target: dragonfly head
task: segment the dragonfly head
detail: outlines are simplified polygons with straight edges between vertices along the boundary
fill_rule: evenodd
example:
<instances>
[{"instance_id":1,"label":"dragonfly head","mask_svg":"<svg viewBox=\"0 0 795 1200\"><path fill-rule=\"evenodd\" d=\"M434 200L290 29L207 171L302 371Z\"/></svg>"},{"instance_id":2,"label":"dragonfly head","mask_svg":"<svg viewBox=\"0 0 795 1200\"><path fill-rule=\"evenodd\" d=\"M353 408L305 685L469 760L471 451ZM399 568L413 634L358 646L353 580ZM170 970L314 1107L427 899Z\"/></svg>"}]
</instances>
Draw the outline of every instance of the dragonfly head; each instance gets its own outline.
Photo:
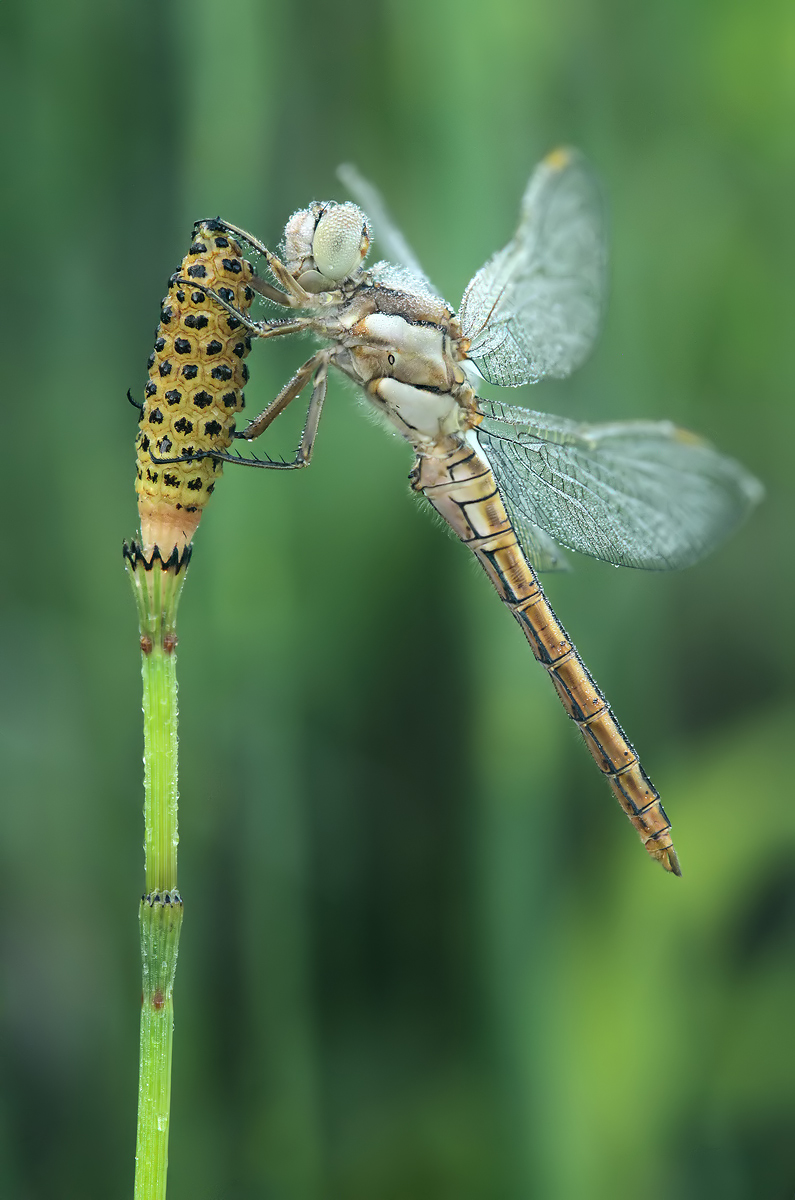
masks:
<instances>
[{"instance_id":1,"label":"dragonfly head","mask_svg":"<svg viewBox=\"0 0 795 1200\"><path fill-rule=\"evenodd\" d=\"M305 290L314 293L335 290L358 270L368 253L370 242L369 224L363 212L353 203L313 202L309 208L297 211L287 223L284 236L284 257L287 268Z\"/></svg>"}]
</instances>

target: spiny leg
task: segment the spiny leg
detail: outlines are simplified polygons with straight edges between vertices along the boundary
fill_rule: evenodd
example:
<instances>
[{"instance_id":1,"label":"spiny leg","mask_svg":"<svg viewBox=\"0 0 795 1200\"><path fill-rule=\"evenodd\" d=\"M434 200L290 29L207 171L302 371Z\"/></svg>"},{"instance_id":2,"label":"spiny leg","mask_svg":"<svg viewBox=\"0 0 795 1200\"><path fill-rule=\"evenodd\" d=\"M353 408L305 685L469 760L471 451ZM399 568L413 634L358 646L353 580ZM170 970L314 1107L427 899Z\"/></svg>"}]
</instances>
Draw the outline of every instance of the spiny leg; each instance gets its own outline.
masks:
<instances>
[{"instance_id":1,"label":"spiny leg","mask_svg":"<svg viewBox=\"0 0 795 1200\"><path fill-rule=\"evenodd\" d=\"M213 218L203 222L198 220L194 225L194 232L203 224L211 226L213 230L217 229L242 239L257 253L265 258L269 268L285 288L285 293L256 277L249 281L251 286L261 294L283 306L290 307L306 307L306 301L312 297L297 283L294 277L279 259L261 242L250 233L220 218Z\"/></svg>"},{"instance_id":2,"label":"spiny leg","mask_svg":"<svg viewBox=\"0 0 795 1200\"><path fill-rule=\"evenodd\" d=\"M174 276L174 283L201 291L215 302L240 322L242 326L252 334L260 338L266 338L299 332L311 326L311 318L305 318L286 319L276 322L264 321L260 322L254 321L221 296L218 292L195 281L184 277Z\"/></svg>"},{"instance_id":3,"label":"spiny leg","mask_svg":"<svg viewBox=\"0 0 795 1200\"><path fill-rule=\"evenodd\" d=\"M314 297L299 284L293 275L277 256L266 250L265 257L269 269L286 293L286 303L290 306L296 308L306 308L311 307Z\"/></svg>"},{"instance_id":4,"label":"spiny leg","mask_svg":"<svg viewBox=\"0 0 795 1200\"><path fill-rule=\"evenodd\" d=\"M236 433L235 437L250 441L259 437L286 408L304 389L315 371L328 364L329 350L321 350L304 363L284 386L280 392L265 408L260 414L249 423L245 430Z\"/></svg>"},{"instance_id":5,"label":"spiny leg","mask_svg":"<svg viewBox=\"0 0 795 1200\"><path fill-rule=\"evenodd\" d=\"M159 458L150 453L151 460L158 465L197 461L209 457L234 464L245 465L267 469L295 469L309 465L327 388L327 375L331 352L323 349L306 361L264 410L244 431L233 436L251 440L261 435L269 426L304 389L314 373L313 389L308 408L306 422L293 462L276 462L266 459L247 459L237 455L214 451L203 451L174 458Z\"/></svg>"},{"instance_id":6,"label":"spiny leg","mask_svg":"<svg viewBox=\"0 0 795 1200\"><path fill-rule=\"evenodd\" d=\"M269 269L285 292L285 298L278 302L293 308L305 309L315 307L317 303L317 294L306 291L297 280L295 276L281 260L270 251L265 250L264 254ZM325 292L326 303L341 303L344 294L339 290ZM252 286L257 286L252 281Z\"/></svg>"},{"instance_id":7,"label":"spiny leg","mask_svg":"<svg viewBox=\"0 0 795 1200\"><path fill-rule=\"evenodd\" d=\"M277 288L255 275L249 281L250 286L261 296L274 302L284 307L293 307L288 296Z\"/></svg>"},{"instance_id":8,"label":"spiny leg","mask_svg":"<svg viewBox=\"0 0 795 1200\"><path fill-rule=\"evenodd\" d=\"M269 268L285 289L287 296L274 289L278 303L293 307L307 307L306 301L312 298L300 285L279 258L257 239L246 231L217 217L203 223L214 225L246 241L254 250L265 258ZM258 281L263 288L271 286ZM195 222L195 229L204 222ZM268 291L263 291L264 295L269 295ZM257 283L252 284L256 289Z\"/></svg>"},{"instance_id":9,"label":"spiny leg","mask_svg":"<svg viewBox=\"0 0 795 1200\"><path fill-rule=\"evenodd\" d=\"M193 228L193 234L195 238L202 227L209 233L229 234L244 241L258 254L267 257L269 253L266 246L252 235L246 231L225 221L219 217L195 221ZM261 295L282 306L289 307L294 307L286 295L278 289L254 275L250 281L250 286Z\"/></svg>"},{"instance_id":10,"label":"spiny leg","mask_svg":"<svg viewBox=\"0 0 795 1200\"><path fill-rule=\"evenodd\" d=\"M313 389L308 408L306 421L293 464L286 464L298 467L308 466L310 463L327 389L328 359L320 365L315 374L313 384Z\"/></svg>"},{"instance_id":11,"label":"spiny leg","mask_svg":"<svg viewBox=\"0 0 795 1200\"><path fill-rule=\"evenodd\" d=\"M293 399L298 396L314 373L313 386L304 427L293 461L277 463L271 461L260 465L278 469L295 469L310 465L320 419L327 391L328 367L331 355L329 351L320 351L304 364L296 373L283 390L247 428L235 436L251 440L260 436ZM237 460L255 464L260 460Z\"/></svg>"},{"instance_id":12,"label":"spiny leg","mask_svg":"<svg viewBox=\"0 0 795 1200\"><path fill-rule=\"evenodd\" d=\"M303 431L292 462L281 462L240 459L229 461L237 461L243 464L278 469L297 469L310 465L314 444L327 391L328 359L328 352L322 352L303 366L310 366L319 356L323 359L314 374L313 387ZM285 401L281 408L273 412L273 401L257 420L262 421L268 414L270 419L259 429L260 434L279 414L290 401ZM248 430L238 436L248 436Z\"/></svg>"},{"instance_id":13,"label":"spiny leg","mask_svg":"<svg viewBox=\"0 0 795 1200\"><path fill-rule=\"evenodd\" d=\"M219 219L213 219L212 223L247 241L253 249L264 257L271 272L284 289L282 292L256 277L250 281L252 287L263 295L281 305L294 308L305 308L310 306L313 298L298 282L281 260L250 234L243 230ZM194 230L202 223L197 221Z\"/></svg>"},{"instance_id":14,"label":"spiny leg","mask_svg":"<svg viewBox=\"0 0 795 1200\"><path fill-rule=\"evenodd\" d=\"M292 273L281 260L264 246L258 243L256 247L265 259L269 269L283 289L283 293L263 281L256 279L252 281L252 285L264 295L269 296L274 292L277 298L277 303L294 308L306 308L311 306L314 297L303 288Z\"/></svg>"},{"instance_id":15,"label":"spiny leg","mask_svg":"<svg viewBox=\"0 0 795 1200\"><path fill-rule=\"evenodd\" d=\"M267 247L251 234L219 217L194 221L194 234L202 226L207 226L211 232L219 231L223 233L228 233L243 240L258 253L264 256L268 253Z\"/></svg>"}]
</instances>

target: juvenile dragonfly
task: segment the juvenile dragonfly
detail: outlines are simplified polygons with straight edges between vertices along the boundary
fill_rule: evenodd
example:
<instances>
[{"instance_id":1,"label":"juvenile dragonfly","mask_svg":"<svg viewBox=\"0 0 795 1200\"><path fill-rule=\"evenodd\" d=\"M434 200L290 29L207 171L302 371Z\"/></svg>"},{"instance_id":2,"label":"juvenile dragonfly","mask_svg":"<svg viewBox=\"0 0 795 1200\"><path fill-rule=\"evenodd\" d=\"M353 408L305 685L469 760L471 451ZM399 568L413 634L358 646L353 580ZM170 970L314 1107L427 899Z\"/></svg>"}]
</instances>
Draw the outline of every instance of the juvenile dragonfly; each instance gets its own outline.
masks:
<instances>
[{"instance_id":1,"label":"juvenile dragonfly","mask_svg":"<svg viewBox=\"0 0 795 1200\"><path fill-rule=\"evenodd\" d=\"M528 183L515 237L479 270L467 287L457 314L433 289L387 215L379 194L350 168L341 169L342 179L375 219L377 235L397 265L385 262L364 268L371 238L370 221L354 203L315 203L293 215L286 226L281 259L244 231L218 221L217 229L243 238L264 257L277 286L255 278L251 284L266 298L301 314L283 320L254 322L208 288L206 293L260 338L310 331L325 342L238 437L256 439L312 381L307 421L293 462L241 460L233 453L210 456L277 470L309 465L332 364L361 386L370 401L413 447L417 457L409 479L475 555L516 620L649 854L671 873L681 874L666 813L634 750L543 593L536 572L563 566L561 546L619 565L664 571L694 563L735 529L761 495L761 486L738 463L717 453L707 442L666 422L644 421L586 425L478 397L479 380L512 387L570 374L589 353L600 326L605 290L605 239L599 192L583 159L571 150L556 150L540 163ZM159 458L155 437L154 462L186 461L206 455L189 451L178 460Z\"/></svg>"}]
</instances>

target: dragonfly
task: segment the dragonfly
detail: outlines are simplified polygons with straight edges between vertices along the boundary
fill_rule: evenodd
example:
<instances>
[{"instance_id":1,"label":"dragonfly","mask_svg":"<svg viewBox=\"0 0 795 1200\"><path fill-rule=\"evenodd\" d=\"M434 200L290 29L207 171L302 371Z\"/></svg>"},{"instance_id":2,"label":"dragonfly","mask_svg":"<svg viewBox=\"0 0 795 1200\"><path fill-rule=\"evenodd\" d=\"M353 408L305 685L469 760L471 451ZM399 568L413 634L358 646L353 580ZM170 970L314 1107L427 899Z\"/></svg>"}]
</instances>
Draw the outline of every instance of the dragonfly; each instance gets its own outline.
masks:
<instances>
[{"instance_id":1,"label":"dragonfly","mask_svg":"<svg viewBox=\"0 0 795 1200\"><path fill-rule=\"evenodd\" d=\"M605 303L606 235L600 188L583 155L564 147L544 157L529 179L515 235L471 278L457 313L433 288L375 188L349 166L339 172L355 202L314 202L288 219L279 256L237 226L220 223L263 257L273 282L255 276L250 286L291 314L257 322L208 287L206 293L259 339L310 332L323 343L237 438L255 440L311 384L306 421L293 460L283 461L187 448L178 460L152 456L156 463L209 457L270 469L295 469L310 465L331 366L358 384L371 404L409 442L417 456L409 480L475 556L516 621L649 855L675 876L682 874L668 816L639 758L541 588L538 572L566 568L565 548L625 567L664 571L693 564L736 529L762 495L761 485L739 463L719 453L705 440L664 420L584 424L478 396L482 382L515 388L547 378L565 378L586 359L598 335ZM390 259L365 267L374 230L365 208Z\"/></svg>"}]
</instances>

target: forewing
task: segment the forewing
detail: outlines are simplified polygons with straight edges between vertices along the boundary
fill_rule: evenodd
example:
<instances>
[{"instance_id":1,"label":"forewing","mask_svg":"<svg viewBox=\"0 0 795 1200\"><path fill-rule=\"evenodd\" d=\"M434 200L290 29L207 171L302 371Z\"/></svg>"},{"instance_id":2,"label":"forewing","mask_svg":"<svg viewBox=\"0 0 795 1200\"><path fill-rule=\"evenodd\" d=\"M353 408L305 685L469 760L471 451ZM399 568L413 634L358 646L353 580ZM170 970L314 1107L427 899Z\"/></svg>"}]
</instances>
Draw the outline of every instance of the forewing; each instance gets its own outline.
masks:
<instances>
[{"instance_id":1,"label":"forewing","mask_svg":"<svg viewBox=\"0 0 795 1200\"><path fill-rule=\"evenodd\" d=\"M763 495L762 485L737 462L718 453L710 444L668 422L631 422L602 425L584 425L479 399L479 407L486 417L476 430L510 509L565 547L619 565L658 570L681 568L698 560L731 533Z\"/></svg>"},{"instance_id":2,"label":"forewing","mask_svg":"<svg viewBox=\"0 0 795 1200\"><path fill-rule=\"evenodd\" d=\"M519 386L549 376L561 378L573 371L587 356L600 328L605 296L606 243L603 208L597 183L583 158L573 150L559 148L542 161L532 175L522 201L519 226L513 240L480 269L466 288L459 314L464 335L471 340L469 354L487 381L504 386Z\"/></svg>"},{"instance_id":3,"label":"forewing","mask_svg":"<svg viewBox=\"0 0 795 1200\"><path fill-rule=\"evenodd\" d=\"M405 268L414 276L420 279L428 291L437 294L424 272L417 258L406 239L393 220L380 191L360 174L357 168L351 164L342 164L337 169L338 177L354 199L362 208L372 222L377 247L389 261Z\"/></svg>"}]
</instances>

